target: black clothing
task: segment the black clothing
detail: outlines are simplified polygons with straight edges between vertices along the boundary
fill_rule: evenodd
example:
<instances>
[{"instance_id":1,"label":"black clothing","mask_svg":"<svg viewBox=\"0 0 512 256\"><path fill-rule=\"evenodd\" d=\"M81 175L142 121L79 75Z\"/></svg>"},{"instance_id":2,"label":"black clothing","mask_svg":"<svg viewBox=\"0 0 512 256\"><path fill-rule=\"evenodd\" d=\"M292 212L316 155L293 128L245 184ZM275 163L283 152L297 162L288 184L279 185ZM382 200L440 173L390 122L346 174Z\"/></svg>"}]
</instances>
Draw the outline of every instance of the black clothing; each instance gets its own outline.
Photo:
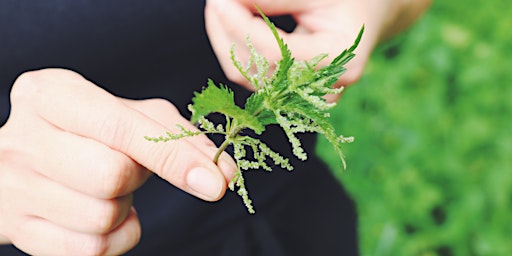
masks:
<instances>
[{"instance_id":1,"label":"black clothing","mask_svg":"<svg viewBox=\"0 0 512 256\"><path fill-rule=\"evenodd\" d=\"M168 99L179 108L184 117L190 115L186 109L195 91L201 90L209 77L218 83L227 83L210 47L204 27L204 1L176 0L115 1L55 0L37 1L15 0L0 0L0 124L6 120L9 112L9 90L16 77L24 71L48 67L60 67L76 71L117 96L136 99L156 97ZM230 191L220 202L212 203L204 202L179 190L156 176L152 177L135 195L134 200L142 225L142 241L128 255L357 255L356 214L354 204L321 161L314 156L315 135L301 136L310 158L307 162L291 161L296 170L289 172L277 168L271 173L260 171L249 171L244 174L256 211L255 215L248 214L239 196ZM264 132L264 140L278 152L291 156L290 146L280 128L272 128ZM228 83L242 103L249 93L239 86ZM12 246L0 246L0 255L24 255ZM284 27L293 28L289 19L277 19Z\"/></svg>"}]
</instances>

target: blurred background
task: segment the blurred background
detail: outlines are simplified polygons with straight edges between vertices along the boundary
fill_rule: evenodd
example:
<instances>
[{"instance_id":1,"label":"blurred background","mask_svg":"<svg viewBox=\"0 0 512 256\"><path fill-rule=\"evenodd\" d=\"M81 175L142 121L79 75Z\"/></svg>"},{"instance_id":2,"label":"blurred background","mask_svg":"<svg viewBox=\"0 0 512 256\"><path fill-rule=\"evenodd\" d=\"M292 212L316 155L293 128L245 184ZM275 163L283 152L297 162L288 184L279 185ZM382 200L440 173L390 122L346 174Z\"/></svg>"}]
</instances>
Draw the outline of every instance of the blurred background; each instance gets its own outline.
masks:
<instances>
[{"instance_id":1,"label":"blurred background","mask_svg":"<svg viewBox=\"0 0 512 256\"><path fill-rule=\"evenodd\" d=\"M477 1L435 1L427 14L405 33L379 47L373 56L362 79L346 91L340 102L331 114L338 132L355 137L355 142L344 146L348 167L344 172L338 158L326 141L320 139L317 151L329 164L335 174L356 201L359 215L359 236L362 255L512 255L512 4L507 0Z\"/></svg>"}]
</instances>

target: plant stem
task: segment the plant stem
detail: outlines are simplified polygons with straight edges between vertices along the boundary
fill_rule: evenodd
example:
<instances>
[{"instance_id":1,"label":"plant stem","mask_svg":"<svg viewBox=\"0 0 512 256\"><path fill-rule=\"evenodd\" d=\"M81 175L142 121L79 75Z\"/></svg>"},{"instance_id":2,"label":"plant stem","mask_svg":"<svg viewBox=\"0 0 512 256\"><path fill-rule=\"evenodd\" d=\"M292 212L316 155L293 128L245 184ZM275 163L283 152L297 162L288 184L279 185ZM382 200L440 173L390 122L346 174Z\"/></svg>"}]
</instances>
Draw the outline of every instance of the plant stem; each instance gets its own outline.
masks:
<instances>
[{"instance_id":1,"label":"plant stem","mask_svg":"<svg viewBox=\"0 0 512 256\"><path fill-rule=\"evenodd\" d=\"M218 150L215 155L213 161L216 165L217 164L220 156L224 150L228 147L231 142L231 140L227 138L226 139L223 143L222 143L218 149Z\"/></svg>"},{"instance_id":2,"label":"plant stem","mask_svg":"<svg viewBox=\"0 0 512 256\"><path fill-rule=\"evenodd\" d=\"M221 154L232 142L235 137L238 136L239 133L242 129L242 127L238 127L236 124L236 122L232 122L229 129L230 131L227 133L226 138L220 146L213 159L213 161L216 165L217 164Z\"/></svg>"}]
</instances>

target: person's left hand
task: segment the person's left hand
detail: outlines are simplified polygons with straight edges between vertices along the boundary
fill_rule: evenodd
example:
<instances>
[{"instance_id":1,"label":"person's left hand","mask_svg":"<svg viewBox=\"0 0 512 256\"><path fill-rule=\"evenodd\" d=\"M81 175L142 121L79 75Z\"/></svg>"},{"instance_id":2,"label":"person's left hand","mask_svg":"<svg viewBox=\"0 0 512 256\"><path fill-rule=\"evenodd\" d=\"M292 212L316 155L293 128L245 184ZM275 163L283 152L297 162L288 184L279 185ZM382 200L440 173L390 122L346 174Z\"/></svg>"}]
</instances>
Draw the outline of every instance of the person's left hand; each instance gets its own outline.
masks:
<instances>
[{"instance_id":1,"label":"person's left hand","mask_svg":"<svg viewBox=\"0 0 512 256\"><path fill-rule=\"evenodd\" d=\"M259 7L267 16L284 15L291 15L297 23L295 30L289 34L280 29L279 33L289 47L294 58L298 60L308 60L320 54L325 53L329 55L320 65L325 65L333 59L345 49L350 47L356 38L360 29L364 25L365 29L361 42L355 51L356 57L347 64L347 72L342 75L336 86L347 86L357 81L361 75L368 59L375 46L379 41L400 31L413 22L426 8L431 0L417 0L413 1L395 0L250 0L208 0L205 10L206 29L213 48L228 79L239 84L252 88L233 65L230 58L230 50L233 43L236 48L236 56L242 63L246 63L249 57L249 52L246 46L246 37L249 36L256 50L268 59L270 65L274 65L281 57L279 49L269 28L257 13L255 5ZM327 100L336 100L337 96L330 95Z\"/></svg>"},{"instance_id":2,"label":"person's left hand","mask_svg":"<svg viewBox=\"0 0 512 256\"><path fill-rule=\"evenodd\" d=\"M280 30L280 34L288 45L294 58L301 60L308 60L322 53L328 53L328 58L321 64L327 64L343 50L351 46L362 26L365 22L366 15L363 1L344 0L321 0L317 1L301 0L275 0L271 1L235 0L208 0L205 11L206 27L210 40L222 67L228 78L232 81L245 86L250 86L231 63L230 54L231 45L235 44L236 56L243 64L248 60L249 54L246 44L246 37L249 36L256 49L269 60L269 64L273 65L281 57L279 48L269 29L263 20L254 14L256 12L254 5L256 4L267 16L289 14L297 21L297 27L291 34ZM360 77L369 54L375 43L375 33L367 33L374 28L370 26L365 34L357 50L357 57L349 63L347 72L342 76L337 86L353 84Z\"/></svg>"}]
</instances>

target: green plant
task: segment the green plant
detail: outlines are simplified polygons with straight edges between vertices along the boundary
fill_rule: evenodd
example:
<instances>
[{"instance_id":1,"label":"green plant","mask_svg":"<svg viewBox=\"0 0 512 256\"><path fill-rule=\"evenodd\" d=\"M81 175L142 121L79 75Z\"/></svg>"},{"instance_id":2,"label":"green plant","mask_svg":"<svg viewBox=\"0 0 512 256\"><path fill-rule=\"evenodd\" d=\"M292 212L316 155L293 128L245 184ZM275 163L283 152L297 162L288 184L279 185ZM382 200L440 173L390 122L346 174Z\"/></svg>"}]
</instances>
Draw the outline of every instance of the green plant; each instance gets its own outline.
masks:
<instances>
[{"instance_id":1,"label":"green plant","mask_svg":"<svg viewBox=\"0 0 512 256\"><path fill-rule=\"evenodd\" d=\"M200 131L191 131L180 126L181 133L175 134L167 132L166 136L145 138L150 141L163 142L201 134L222 134L225 138L213 160L216 163L220 155L230 144L234 148L234 158L239 169L229 184L229 188L233 190L238 187L237 192L242 198L250 214L255 212L245 186L242 171L261 168L268 171L272 170L268 163L270 161L284 169L293 170L288 159L272 149L259 139L244 134L244 130L251 130L258 135L263 133L267 125L279 125L284 131L288 138L293 150L293 154L299 159L304 161L308 157L295 134L309 132L316 132L324 135L327 140L333 145L345 166L341 147L342 143L351 142L354 138L337 135L328 118L330 114L326 111L336 104L325 102L324 95L340 93L344 88L332 88L332 86L345 71L344 65L355 56L353 52L361 39L363 28L360 32L354 43L349 49L345 50L328 65L318 68L318 64L328 56L324 53L308 61L296 61L292 58L290 50L279 35L274 24L260 11L261 15L271 30L279 46L282 57L272 75L269 75L269 62L257 52L248 37L247 44L251 54L247 66L243 66L234 56L234 46L231 50L231 57L234 65L240 72L254 87L255 91L246 101L243 109L234 103L234 93L224 85L216 86L212 80L208 80L208 86L200 92L196 92L189 109L192 113L191 122L199 124ZM212 113L219 113L225 116L226 124L214 124L205 117ZM250 73L255 68L256 72Z\"/></svg>"},{"instance_id":2,"label":"green plant","mask_svg":"<svg viewBox=\"0 0 512 256\"><path fill-rule=\"evenodd\" d=\"M327 161L357 204L359 241L361 256L425 256L430 255L447 256L468 255L479 256L512 254L510 214L512 210L512 117L512 35L510 31L512 5L505 1L478 1L478 9L461 0L448 1L434 1L430 11L404 34L378 47L365 68L365 73L359 83L345 90L343 99L331 112L331 121L337 129L356 137L358 142L343 149L349 164L348 173L339 167L337 156L329 150L327 142L320 138L319 154Z\"/></svg>"}]
</instances>

